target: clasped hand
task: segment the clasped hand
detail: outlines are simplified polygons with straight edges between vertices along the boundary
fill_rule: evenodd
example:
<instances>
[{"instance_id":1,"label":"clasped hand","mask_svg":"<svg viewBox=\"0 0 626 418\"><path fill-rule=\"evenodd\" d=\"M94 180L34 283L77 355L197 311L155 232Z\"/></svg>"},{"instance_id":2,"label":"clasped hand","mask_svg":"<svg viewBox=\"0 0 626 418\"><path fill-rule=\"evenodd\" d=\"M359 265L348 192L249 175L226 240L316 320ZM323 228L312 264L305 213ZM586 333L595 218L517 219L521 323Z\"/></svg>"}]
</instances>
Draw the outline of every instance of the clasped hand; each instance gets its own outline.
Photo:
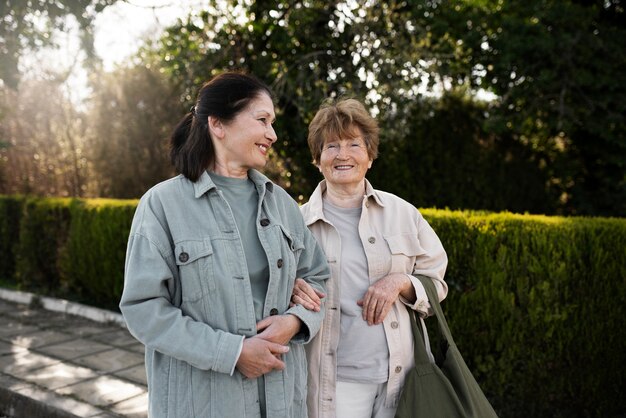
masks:
<instances>
[{"instance_id":1,"label":"clasped hand","mask_svg":"<svg viewBox=\"0 0 626 418\"><path fill-rule=\"evenodd\" d=\"M256 378L261 376L274 370L283 370L286 366L281 359L282 355L289 351L288 343L295 334L299 331L301 324L300 319L293 315L287 314L285 315L277 315L266 317L257 323L257 328L258 334L244 339L242 351L237 362L236 368L247 378Z\"/></svg>"},{"instance_id":2,"label":"clasped hand","mask_svg":"<svg viewBox=\"0 0 626 418\"><path fill-rule=\"evenodd\" d=\"M370 285L362 299L355 302L362 308L362 318L370 325L377 325L382 323L401 293L409 299L414 299L415 295L412 284L407 275L400 273L392 273ZM292 304L301 304L307 309L319 312L321 304L321 299L325 296L311 287L307 282L298 277L295 282L292 298Z\"/></svg>"}]
</instances>

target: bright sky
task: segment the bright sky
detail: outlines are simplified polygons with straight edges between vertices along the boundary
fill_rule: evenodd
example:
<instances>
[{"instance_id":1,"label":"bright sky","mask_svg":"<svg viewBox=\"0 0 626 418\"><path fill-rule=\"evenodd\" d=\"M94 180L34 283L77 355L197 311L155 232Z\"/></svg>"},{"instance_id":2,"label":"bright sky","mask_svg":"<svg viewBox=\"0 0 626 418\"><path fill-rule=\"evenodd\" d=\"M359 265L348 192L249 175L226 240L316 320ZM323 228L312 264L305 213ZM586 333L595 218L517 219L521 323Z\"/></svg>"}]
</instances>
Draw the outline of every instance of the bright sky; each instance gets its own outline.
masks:
<instances>
[{"instance_id":1,"label":"bright sky","mask_svg":"<svg viewBox=\"0 0 626 418\"><path fill-rule=\"evenodd\" d=\"M194 10L201 10L207 7L208 0L128 0L119 1L112 6L107 7L95 20L95 46L96 52L103 60L106 69L111 70L115 64L123 61L137 51L143 40L147 37L153 38L159 35L164 28L176 22L178 18L184 17Z\"/></svg>"},{"instance_id":2,"label":"bright sky","mask_svg":"<svg viewBox=\"0 0 626 418\"><path fill-rule=\"evenodd\" d=\"M162 33L164 28L175 23L177 19L186 17L192 12L208 8L208 0L121 0L108 7L96 17L94 24L94 45L96 54L102 59L105 70L109 71L133 55L147 38L155 39ZM56 77L67 73L66 93L74 103L79 104L89 95L87 72L82 64L85 57L80 47L78 26L75 20L68 19L65 32L57 31L54 36L58 48L45 48L33 51L21 57L20 68L26 78L50 78L52 73Z\"/></svg>"}]
</instances>

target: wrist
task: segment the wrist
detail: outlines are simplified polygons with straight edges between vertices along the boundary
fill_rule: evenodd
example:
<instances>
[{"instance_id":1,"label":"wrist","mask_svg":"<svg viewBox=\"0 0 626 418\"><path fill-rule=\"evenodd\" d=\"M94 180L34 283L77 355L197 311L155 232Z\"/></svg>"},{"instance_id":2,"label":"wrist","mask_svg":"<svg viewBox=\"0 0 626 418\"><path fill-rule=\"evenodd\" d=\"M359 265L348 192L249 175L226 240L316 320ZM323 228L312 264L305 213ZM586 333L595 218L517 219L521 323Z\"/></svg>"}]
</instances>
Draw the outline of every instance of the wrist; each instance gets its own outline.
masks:
<instances>
[{"instance_id":1,"label":"wrist","mask_svg":"<svg viewBox=\"0 0 626 418\"><path fill-rule=\"evenodd\" d=\"M291 313L287 313L285 316L290 320L289 325L290 329L293 330L293 335L296 335L300 330L302 326L302 320L298 317L295 315Z\"/></svg>"},{"instance_id":2,"label":"wrist","mask_svg":"<svg viewBox=\"0 0 626 418\"><path fill-rule=\"evenodd\" d=\"M414 287L409 275L407 274L401 274L402 278L401 281L401 285L400 289L399 294L407 300L412 302L416 300L416 295Z\"/></svg>"}]
</instances>

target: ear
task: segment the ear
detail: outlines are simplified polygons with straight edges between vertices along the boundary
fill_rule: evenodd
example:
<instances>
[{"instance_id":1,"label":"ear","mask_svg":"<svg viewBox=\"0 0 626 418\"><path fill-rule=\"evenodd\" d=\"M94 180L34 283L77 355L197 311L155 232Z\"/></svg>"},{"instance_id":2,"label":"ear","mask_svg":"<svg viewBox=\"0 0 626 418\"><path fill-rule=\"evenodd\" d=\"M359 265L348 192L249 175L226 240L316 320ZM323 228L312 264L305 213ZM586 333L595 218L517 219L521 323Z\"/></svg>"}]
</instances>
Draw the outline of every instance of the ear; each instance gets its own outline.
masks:
<instances>
[{"instance_id":1,"label":"ear","mask_svg":"<svg viewBox=\"0 0 626 418\"><path fill-rule=\"evenodd\" d=\"M223 123L217 118L213 116L209 116L208 119L208 127L209 131L211 134L211 136L217 139L221 139L223 138L225 134L224 127Z\"/></svg>"},{"instance_id":2,"label":"ear","mask_svg":"<svg viewBox=\"0 0 626 418\"><path fill-rule=\"evenodd\" d=\"M370 159L368 163L368 168L369 170L372 166L373 162L374 161Z\"/></svg>"}]
</instances>

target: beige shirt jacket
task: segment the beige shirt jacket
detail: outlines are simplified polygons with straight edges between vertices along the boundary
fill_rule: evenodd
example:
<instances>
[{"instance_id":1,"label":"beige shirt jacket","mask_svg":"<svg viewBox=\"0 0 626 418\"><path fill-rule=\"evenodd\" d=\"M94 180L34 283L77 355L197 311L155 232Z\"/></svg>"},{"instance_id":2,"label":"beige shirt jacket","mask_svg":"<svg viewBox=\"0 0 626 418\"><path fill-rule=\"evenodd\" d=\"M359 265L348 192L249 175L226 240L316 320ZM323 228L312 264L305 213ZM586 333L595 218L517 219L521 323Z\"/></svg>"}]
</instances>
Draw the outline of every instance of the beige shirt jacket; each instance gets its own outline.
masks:
<instances>
[{"instance_id":1,"label":"beige shirt jacket","mask_svg":"<svg viewBox=\"0 0 626 418\"><path fill-rule=\"evenodd\" d=\"M421 317L428 314L429 305L423 286L415 276L420 275L430 277L435 283L440 301L446 297L448 288L443 278L447 265L447 255L436 233L413 205L395 195L374 189L366 179L366 193L363 199L359 232L367 260L370 282L373 283L391 273L406 273L411 279L418 299L412 305L402 298L396 302L383 322L389 350L389 377L387 387L387 402L390 407L396 406L400 396L405 377L414 364L412 331L406 305L419 312ZM335 418L336 354L340 333L340 263L341 245L339 233L331 223L324 217L322 196L326 188L325 180L320 182L310 199L301 209L305 222L326 254L331 270L331 277L328 281L325 302L326 314L319 332L313 340L305 346L308 362L308 392L307 401L309 418Z\"/></svg>"}]
</instances>

